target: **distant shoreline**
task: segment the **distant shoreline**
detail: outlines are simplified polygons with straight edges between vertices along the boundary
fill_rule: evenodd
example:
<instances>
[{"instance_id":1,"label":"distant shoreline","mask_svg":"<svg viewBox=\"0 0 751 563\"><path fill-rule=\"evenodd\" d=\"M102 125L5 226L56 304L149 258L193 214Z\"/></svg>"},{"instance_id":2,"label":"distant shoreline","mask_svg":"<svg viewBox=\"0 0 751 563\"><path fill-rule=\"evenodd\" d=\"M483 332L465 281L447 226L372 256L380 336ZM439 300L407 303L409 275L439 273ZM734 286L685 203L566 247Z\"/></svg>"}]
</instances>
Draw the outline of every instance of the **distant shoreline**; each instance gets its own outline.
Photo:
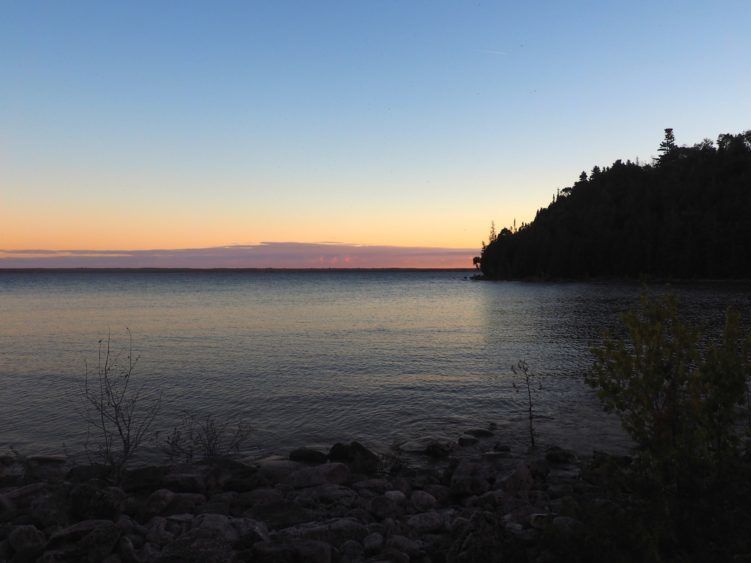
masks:
<instances>
[{"instance_id":1,"label":"distant shoreline","mask_svg":"<svg viewBox=\"0 0 751 563\"><path fill-rule=\"evenodd\" d=\"M119 272L170 273L193 272L279 272L283 273L356 272L475 272L475 268L406 268L402 267L384 268L278 268L274 267L266 268L163 268L155 267L133 268L94 268L82 267L78 268L34 267L32 268L0 268L0 273L22 273L45 272L85 272L98 273Z\"/></svg>"}]
</instances>

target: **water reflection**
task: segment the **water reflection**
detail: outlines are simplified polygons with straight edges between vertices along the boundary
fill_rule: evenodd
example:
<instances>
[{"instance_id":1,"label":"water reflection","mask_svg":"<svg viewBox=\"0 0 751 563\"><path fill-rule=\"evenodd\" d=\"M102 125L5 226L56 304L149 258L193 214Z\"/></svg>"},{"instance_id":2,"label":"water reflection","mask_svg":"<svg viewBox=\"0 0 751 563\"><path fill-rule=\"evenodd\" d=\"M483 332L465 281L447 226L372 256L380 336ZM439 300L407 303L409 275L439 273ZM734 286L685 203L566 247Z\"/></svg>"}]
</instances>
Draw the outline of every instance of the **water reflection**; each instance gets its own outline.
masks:
<instances>
[{"instance_id":1,"label":"water reflection","mask_svg":"<svg viewBox=\"0 0 751 563\"><path fill-rule=\"evenodd\" d=\"M617 422L603 415L591 391L581 381L590 361L589 349L605 328L616 326L617 314L632 304L640 292L640 284L599 284L477 283L450 272L380 272L258 273L240 272L150 273L5 273L0 273L0 440L26 449L54 451L64 442L72 449L81 445L82 429L74 408L80 401L84 359L95 360L96 342L110 330L117 341L127 325L133 332L135 351L141 356L137 377L165 392L165 406L157 424L166 430L177 423L184 409L243 417L254 425L249 453L258 454L304 444L329 444L340 439L359 438L377 447L429 434L453 437L466 428L495 423L501 428L499 439L516 447L525 447L524 403L511 386L510 364L524 358L532 369L546 376L539 404L541 438L584 450L625 445ZM748 308L748 286L741 284L693 284L674 287L691 315L718 319L729 302Z\"/></svg>"}]
</instances>

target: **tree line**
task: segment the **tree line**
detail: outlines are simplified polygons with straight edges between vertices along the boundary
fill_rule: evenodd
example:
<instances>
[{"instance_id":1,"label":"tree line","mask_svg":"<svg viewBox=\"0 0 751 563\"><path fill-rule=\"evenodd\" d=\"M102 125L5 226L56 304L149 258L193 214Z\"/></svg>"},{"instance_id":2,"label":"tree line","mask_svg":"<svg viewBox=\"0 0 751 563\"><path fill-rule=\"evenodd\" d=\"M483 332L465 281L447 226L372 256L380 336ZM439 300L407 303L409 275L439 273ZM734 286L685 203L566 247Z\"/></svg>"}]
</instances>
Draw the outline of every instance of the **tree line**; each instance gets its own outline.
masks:
<instances>
[{"instance_id":1,"label":"tree line","mask_svg":"<svg viewBox=\"0 0 751 563\"><path fill-rule=\"evenodd\" d=\"M715 142L707 139L692 146L677 146L672 128L667 130L659 148L660 156L648 164L617 160L609 167L594 167L590 173L583 172L572 186L559 190L550 205L538 210L532 223L502 229L496 234L493 226L489 242L476 262L485 276L492 279L622 277L654 276L676 278L751 278L751 176L751 130L738 134L721 134Z\"/></svg>"}]
</instances>

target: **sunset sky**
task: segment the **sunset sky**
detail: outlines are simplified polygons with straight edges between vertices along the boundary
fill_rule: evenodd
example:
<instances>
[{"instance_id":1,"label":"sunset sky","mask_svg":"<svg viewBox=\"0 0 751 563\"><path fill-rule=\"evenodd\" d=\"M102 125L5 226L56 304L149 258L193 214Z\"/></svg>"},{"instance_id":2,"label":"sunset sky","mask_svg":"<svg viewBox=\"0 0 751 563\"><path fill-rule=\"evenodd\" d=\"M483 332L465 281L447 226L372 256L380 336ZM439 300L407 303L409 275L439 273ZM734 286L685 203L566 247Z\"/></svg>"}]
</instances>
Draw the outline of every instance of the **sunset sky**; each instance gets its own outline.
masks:
<instances>
[{"instance_id":1,"label":"sunset sky","mask_svg":"<svg viewBox=\"0 0 751 563\"><path fill-rule=\"evenodd\" d=\"M747 0L616 2L315 1L289 2L34 2L4 2L0 19L0 268L28 265L131 265L339 266L348 258L359 266L470 266L493 219L500 226L532 219L537 208L547 205L556 189L571 184L581 171L620 159L654 156L664 127L674 127L679 144L751 128L751 6Z\"/></svg>"}]
</instances>

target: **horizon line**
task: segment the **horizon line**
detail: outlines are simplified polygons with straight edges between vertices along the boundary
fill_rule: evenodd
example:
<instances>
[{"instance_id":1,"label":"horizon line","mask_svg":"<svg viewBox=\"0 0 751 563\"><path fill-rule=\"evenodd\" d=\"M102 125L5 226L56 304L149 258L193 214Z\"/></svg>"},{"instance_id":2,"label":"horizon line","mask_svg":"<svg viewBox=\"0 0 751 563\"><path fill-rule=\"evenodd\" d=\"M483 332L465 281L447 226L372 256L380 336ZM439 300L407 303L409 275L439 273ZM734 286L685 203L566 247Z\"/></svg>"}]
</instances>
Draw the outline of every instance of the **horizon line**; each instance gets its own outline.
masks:
<instances>
[{"instance_id":1,"label":"horizon line","mask_svg":"<svg viewBox=\"0 0 751 563\"><path fill-rule=\"evenodd\" d=\"M195 267L34 267L6 268L0 267L0 273L9 272L115 272L123 271L136 272L219 272L227 271L232 272L318 272L341 271L347 272L356 271L454 271L458 272L475 271L475 268L467 267L337 267L251 267L209 267L205 268Z\"/></svg>"}]
</instances>

